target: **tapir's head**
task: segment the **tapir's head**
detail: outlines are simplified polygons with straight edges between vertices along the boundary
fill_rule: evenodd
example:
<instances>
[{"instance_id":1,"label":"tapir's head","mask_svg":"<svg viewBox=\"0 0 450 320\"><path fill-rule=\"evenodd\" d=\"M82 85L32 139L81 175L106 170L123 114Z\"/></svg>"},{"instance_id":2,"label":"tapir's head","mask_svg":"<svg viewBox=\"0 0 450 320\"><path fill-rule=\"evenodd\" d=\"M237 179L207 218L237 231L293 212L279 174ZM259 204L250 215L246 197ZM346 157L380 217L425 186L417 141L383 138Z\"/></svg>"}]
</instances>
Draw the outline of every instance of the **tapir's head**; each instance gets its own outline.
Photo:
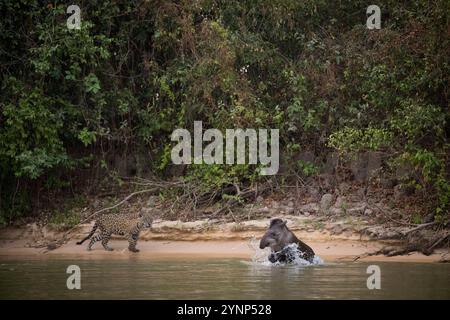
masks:
<instances>
[{"instance_id":1,"label":"tapir's head","mask_svg":"<svg viewBox=\"0 0 450 320\"><path fill-rule=\"evenodd\" d=\"M263 248L270 247L274 251L278 251L282 249L287 243L288 238L291 233L289 229L288 229L286 225L287 221L284 221L280 219L273 219L270 224L269 228L262 238L260 242L260 249L265 249Z\"/></svg>"}]
</instances>

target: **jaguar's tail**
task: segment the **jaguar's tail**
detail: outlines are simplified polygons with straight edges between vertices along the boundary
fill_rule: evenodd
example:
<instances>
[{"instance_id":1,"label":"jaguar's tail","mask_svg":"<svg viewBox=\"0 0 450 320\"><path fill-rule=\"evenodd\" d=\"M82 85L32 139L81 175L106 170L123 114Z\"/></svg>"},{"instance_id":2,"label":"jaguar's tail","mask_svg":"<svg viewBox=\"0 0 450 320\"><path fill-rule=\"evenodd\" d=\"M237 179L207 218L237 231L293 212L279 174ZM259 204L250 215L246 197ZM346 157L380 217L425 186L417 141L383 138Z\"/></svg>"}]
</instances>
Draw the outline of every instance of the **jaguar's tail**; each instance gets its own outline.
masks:
<instances>
[{"instance_id":1,"label":"jaguar's tail","mask_svg":"<svg viewBox=\"0 0 450 320\"><path fill-rule=\"evenodd\" d=\"M77 242L77 243L75 244L80 245L85 241L93 236L98 227L97 223L96 225L95 223L91 231L88 236L87 236L83 239L82 240Z\"/></svg>"}]
</instances>

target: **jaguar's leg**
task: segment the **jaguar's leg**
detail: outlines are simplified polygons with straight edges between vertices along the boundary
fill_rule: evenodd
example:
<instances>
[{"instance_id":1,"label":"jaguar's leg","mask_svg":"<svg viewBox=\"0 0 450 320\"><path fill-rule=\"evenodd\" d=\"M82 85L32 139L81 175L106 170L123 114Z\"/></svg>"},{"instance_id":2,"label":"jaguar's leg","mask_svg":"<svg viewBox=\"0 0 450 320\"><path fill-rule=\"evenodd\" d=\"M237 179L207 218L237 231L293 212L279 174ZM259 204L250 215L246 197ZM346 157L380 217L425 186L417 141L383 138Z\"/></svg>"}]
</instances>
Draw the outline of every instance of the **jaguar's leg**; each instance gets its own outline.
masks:
<instances>
[{"instance_id":1,"label":"jaguar's leg","mask_svg":"<svg viewBox=\"0 0 450 320\"><path fill-rule=\"evenodd\" d=\"M108 242L109 242L111 235L111 233L103 232L105 233L102 233L103 238L102 243L103 246L106 251L113 251L114 249L108 246Z\"/></svg>"},{"instance_id":2,"label":"jaguar's leg","mask_svg":"<svg viewBox=\"0 0 450 320\"><path fill-rule=\"evenodd\" d=\"M90 242L87 248L88 252L89 251L91 250L94 243L103 239L103 232L102 234L98 234L92 237Z\"/></svg>"},{"instance_id":3,"label":"jaguar's leg","mask_svg":"<svg viewBox=\"0 0 450 320\"><path fill-rule=\"evenodd\" d=\"M139 252L139 249L136 248L137 241L139 236L139 234L130 234L128 237L129 245L128 249L133 252Z\"/></svg>"}]
</instances>

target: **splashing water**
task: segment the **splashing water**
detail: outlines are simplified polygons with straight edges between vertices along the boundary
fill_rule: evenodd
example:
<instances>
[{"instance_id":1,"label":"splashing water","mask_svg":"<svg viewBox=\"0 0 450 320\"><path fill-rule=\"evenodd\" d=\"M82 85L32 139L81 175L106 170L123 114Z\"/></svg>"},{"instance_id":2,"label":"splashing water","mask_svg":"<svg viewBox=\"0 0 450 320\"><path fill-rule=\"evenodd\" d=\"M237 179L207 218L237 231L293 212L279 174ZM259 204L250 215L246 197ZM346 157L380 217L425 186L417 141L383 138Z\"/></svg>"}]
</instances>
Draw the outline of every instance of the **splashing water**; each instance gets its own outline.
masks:
<instances>
[{"instance_id":1,"label":"splashing water","mask_svg":"<svg viewBox=\"0 0 450 320\"><path fill-rule=\"evenodd\" d=\"M252 259L252 264L271 266L283 266L287 264L292 265L304 266L317 265L321 265L325 263L319 256L315 255L312 262L310 262L302 258L304 254L298 248L298 244L294 243L288 245L282 249L283 253L287 255L287 260L292 262L287 263L276 261L278 262L273 263L269 261L268 257L272 253L270 248L260 249L259 246L259 241L254 236L250 241L249 246L254 252ZM281 251L273 253L276 254L281 252Z\"/></svg>"},{"instance_id":2,"label":"splashing water","mask_svg":"<svg viewBox=\"0 0 450 320\"><path fill-rule=\"evenodd\" d=\"M302 251L298 250L298 246L295 242L284 247L281 251L273 253L275 254L275 255L282 252L285 254L288 261L292 261L291 263L295 265L302 265L302 266L323 264L323 261L319 256L315 255L312 262L306 261L308 260L303 259L304 254ZM275 262L282 265L286 264L285 263Z\"/></svg>"},{"instance_id":3,"label":"splashing water","mask_svg":"<svg viewBox=\"0 0 450 320\"><path fill-rule=\"evenodd\" d=\"M254 253L252 259L252 264L253 264L271 265L272 263L267 259L271 252L271 249L267 247L268 248L260 249L259 246L259 241L256 237L252 237L249 242L249 246L252 250Z\"/></svg>"}]
</instances>

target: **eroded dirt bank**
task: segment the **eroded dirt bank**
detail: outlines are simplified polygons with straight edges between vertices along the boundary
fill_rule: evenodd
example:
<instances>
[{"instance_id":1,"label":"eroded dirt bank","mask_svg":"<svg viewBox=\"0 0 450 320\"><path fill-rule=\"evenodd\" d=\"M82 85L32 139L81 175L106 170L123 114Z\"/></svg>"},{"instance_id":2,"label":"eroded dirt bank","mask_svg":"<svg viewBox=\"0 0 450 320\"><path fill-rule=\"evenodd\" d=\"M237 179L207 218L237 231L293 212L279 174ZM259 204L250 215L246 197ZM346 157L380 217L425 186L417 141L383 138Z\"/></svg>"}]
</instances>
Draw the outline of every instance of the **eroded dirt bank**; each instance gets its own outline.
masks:
<instances>
[{"instance_id":1,"label":"eroded dirt bank","mask_svg":"<svg viewBox=\"0 0 450 320\"><path fill-rule=\"evenodd\" d=\"M20 228L13 228L3 229L0 233L0 259L17 258L41 258L75 256L88 259L95 258L104 259L129 258L135 256L152 259L205 258L239 258L251 260L254 256L263 254L257 247L258 241L267 228L268 220L262 219L234 223L227 223L203 220L190 222L170 221L155 221L153 228L142 233L138 245L141 252L136 254L129 253L127 249L127 242L119 238L113 238L111 245L116 251L106 252L98 243L91 252L86 251L86 245L79 246L74 243L90 231L92 224L86 224L81 226L70 235L70 240L60 247L54 250L48 250L44 243L58 239L62 236L62 232L46 227L42 228L32 225ZM394 261L417 262L441 262L448 259L449 254L448 250L436 250L434 254L427 256L420 253L413 253L401 256L389 257L382 255L367 255L388 246L397 244L401 241L391 240L387 241L373 240L371 235L378 230L376 226L367 226L364 222L352 219L338 220L331 222L324 222L317 219L285 215L284 219L288 220L288 224L298 237L308 243L324 261ZM383 232L395 232L384 228ZM370 230L362 234L361 230Z\"/></svg>"}]
</instances>

